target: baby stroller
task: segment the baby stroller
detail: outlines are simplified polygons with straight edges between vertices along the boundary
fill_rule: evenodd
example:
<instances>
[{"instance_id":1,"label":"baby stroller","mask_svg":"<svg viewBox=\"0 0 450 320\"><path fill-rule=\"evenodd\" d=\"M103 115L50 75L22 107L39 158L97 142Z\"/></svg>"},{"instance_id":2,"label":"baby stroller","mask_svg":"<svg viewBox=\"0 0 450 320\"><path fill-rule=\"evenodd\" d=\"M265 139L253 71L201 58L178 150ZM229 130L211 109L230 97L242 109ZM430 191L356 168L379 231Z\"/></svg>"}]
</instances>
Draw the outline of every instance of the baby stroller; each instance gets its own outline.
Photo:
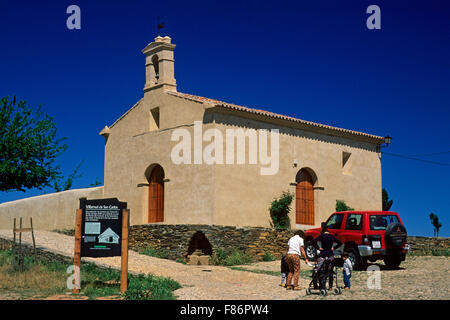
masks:
<instances>
[{"instance_id":1,"label":"baby stroller","mask_svg":"<svg viewBox=\"0 0 450 320\"><path fill-rule=\"evenodd\" d=\"M313 293L313 290L318 290L321 296L325 296L328 294L329 286L327 289L327 284L329 277L333 277L335 287L332 292L337 295L342 293L342 287L338 286L338 280L336 268L334 268L334 262L332 258L326 257L324 258L320 257L317 263L312 271L311 277L312 279L309 286L306 290L306 294L309 295Z\"/></svg>"}]
</instances>

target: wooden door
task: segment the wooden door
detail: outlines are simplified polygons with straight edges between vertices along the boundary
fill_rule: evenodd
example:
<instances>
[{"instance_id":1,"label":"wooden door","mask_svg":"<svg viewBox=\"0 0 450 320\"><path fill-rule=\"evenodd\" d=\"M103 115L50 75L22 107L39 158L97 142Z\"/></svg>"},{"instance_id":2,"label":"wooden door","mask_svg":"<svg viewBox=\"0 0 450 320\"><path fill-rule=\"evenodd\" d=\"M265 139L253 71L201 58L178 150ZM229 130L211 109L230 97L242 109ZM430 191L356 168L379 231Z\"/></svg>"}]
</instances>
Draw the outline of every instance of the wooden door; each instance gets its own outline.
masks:
<instances>
[{"instance_id":1,"label":"wooden door","mask_svg":"<svg viewBox=\"0 0 450 320\"><path fill-rule=\"evenodd\" d=\"M297 176L296 199L296 224L314 225L314 197L313 180L310 174L306 170L302 169Z\"/></svg>"},{"instance_id":2,"label":"wooden door","mask_svg":"<svg viewBox=\"0 0 450 320\"><path fill-rule=\"evenodd\" d=\"M149 223L158 222L163 222L164 220L164 172L161 166L157 165L152 171L149 178L149 202L148 221Z\"/></svg>"}]
</instances>

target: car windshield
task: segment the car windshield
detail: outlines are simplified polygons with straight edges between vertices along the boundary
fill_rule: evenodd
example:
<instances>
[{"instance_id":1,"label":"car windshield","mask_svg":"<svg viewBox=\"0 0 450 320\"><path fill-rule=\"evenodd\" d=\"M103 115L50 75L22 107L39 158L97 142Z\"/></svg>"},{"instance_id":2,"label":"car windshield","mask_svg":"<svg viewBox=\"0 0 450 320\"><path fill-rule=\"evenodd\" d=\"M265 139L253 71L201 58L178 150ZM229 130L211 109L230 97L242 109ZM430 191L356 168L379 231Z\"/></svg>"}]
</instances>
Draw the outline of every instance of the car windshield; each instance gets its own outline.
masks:
<instances>
[{"instance_id":1,"label":"car windshield","mask_svg":"<svg viewBox=\"0 0 450 320\"><path fill-rule=\"evenodd\" d=\"M389 224L394 223L398 223L399 221L396 215L370 215L369 218L370 224L369 222L370 228L370 230L385 230Z\"/></svg>"}]
</instances>

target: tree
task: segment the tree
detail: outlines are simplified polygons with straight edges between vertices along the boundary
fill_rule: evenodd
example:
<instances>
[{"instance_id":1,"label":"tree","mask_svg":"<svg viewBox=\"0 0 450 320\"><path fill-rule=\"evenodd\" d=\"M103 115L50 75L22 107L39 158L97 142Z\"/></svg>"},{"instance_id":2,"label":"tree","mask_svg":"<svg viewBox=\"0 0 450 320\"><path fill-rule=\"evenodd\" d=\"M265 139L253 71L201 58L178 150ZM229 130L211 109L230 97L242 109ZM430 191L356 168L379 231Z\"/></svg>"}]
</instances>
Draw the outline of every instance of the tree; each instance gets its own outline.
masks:
<instances>
[{"instance_id":1,"label":"tree","mask_svg":"<svg viewBox=\"0 0 450 320\"><path fill-rule=\"evenodd\" d=\"M97 176L95 182L89 185L89 187L97 187L102 185L102 182L98 180L98 178Z\"/></svg>"},{"instance_id":2,"label":"tree","mask_svg":"<svg viewBox=\"0 0 450 320\"><path fill-rule=\"evenodd\" d=\"M74 180L80 178L84 175L81 173L79 173L81 167L84 162L84 158L77 166L72 173L68 176L62 184L60 181L62 177L58 177L54 182L53 185L53 189L57 192L65 191L71 189L73 185ZM103 183L97 179L99 178L97 176L95 182L90 184L89 187L95 187L99 186Z\"/></svg>"},{"instance_id":3,"label":"tree","mask_svg":"<svg viewBox=\"0 0 450 320\"><path fill-rule=\"evenodd\" d=\"M280 229L289 229L290 225L290 220L288 215L291 209L290 205L294 197L292 193L288 192L283 192L281 197L272 201L270 209L270 216L272 220L271 224L273 228Z\"/></svg>"},{"instance_id":4,"label":"tree","mask_svg":"<svg viewBox=\"0 0 450 320\"><path fill-rule=\"evenodd\" d=\"M340 200L336 200L336 212L349 211L354 211L354 209L349 206L344 202L346 201Z\"/></svg>"},{"instance_id":5,"label":"tree","mask_svg":"<svg viewBox=\"0 0 450 320\"><path fill-rule=\"evenodd\" d=\"M382 190L382 210L385 211L389 211L393 203L393 200L389 200L389 196L387 191L384 187Z\"/></svg>"},{"instance_id":6,"label":"tree","mask_svg":"<svg viewBox=\"0 0 450 320\"><path fill-rule=\"evenodd\" d=\"M20 101L16 104L16 96L11 100L7 97L0 99L0 191L26 191L25 189L37 188L42 189L43 187L50 186L52 182L60 176L60 167L54 164L56 158L60 155L67 149L67 145L62 143L66 138L56 138L57 129L53 118L41 112L41 106L36 110L29 107L25 101Z\"/></svg>"},{"instance_id":7,"label":"tree","mask_svg":"<svg viewBox=\"0 0 450 320\"><path fill-rule=\"evenodd\" d=\"M438 216L433 213L430 213L429 217L433 226L434 226L434 236L437 237L438 237L439 233L439 229L442 227L442 223L439 220Z\"/></svg>"},{"instance_id":8,"label":"tree","mask_svg":"<svg viewBox=\"0 0 450 320\"><path fill-rule=\"evenodd\" d=\"M84 158L77 166L74 170L66 179L62 185L59 181L60 179L59 177L54 181L53 186L55 192L59 192L68 190L72 188L74 180L82 177L82 173L78 173L84 161Z\"/></svg>"}]
</instances>

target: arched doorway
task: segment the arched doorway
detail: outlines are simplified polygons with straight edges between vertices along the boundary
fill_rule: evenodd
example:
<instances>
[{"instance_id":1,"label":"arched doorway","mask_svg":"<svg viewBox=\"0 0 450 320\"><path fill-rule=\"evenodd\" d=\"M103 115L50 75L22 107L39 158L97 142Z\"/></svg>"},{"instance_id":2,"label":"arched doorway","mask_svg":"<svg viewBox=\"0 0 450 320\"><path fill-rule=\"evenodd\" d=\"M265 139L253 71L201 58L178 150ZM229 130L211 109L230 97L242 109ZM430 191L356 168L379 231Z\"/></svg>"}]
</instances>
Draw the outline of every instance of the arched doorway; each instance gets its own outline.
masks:
<instances>
[{"instance_id":1,"label":"arched doorway","mask_svg":"<svg viewBox=\"0 0 450 320\"><path fill-rule=\"evenodd\" d=\"M210 243L205 234L201 231L197 231L191 238L188 246L188 250L187 255L191 255L192 254L197 250L201 250L204 255L212 255L213 252L212 247Z\"/></svg>"},{"instance_id":2,"label":"arched doorway","mask_svg":"<svg viewBox=\"0 0 450 320\"><path fill-rule=\"evenodd\" d=\"M298 173L296 177L297 186L296 187L296 223L299 224L310 225L314 225L314 188L313 190L314 181L312 175L305 169L301 169Z\"/></svg>"},{"instance_id":3,"label":"arched doorway","mask_svg":"<svg viewBox=\"0 0 450 320\"><path fill-rule=\"evenodd\" d=\"M163 169L160 165L156 165L152 170L148 179L149 183L149 194L148 217L148 223L159 222L163 222L164 220L164 173Z\"/></svg>"}]
</instances>

